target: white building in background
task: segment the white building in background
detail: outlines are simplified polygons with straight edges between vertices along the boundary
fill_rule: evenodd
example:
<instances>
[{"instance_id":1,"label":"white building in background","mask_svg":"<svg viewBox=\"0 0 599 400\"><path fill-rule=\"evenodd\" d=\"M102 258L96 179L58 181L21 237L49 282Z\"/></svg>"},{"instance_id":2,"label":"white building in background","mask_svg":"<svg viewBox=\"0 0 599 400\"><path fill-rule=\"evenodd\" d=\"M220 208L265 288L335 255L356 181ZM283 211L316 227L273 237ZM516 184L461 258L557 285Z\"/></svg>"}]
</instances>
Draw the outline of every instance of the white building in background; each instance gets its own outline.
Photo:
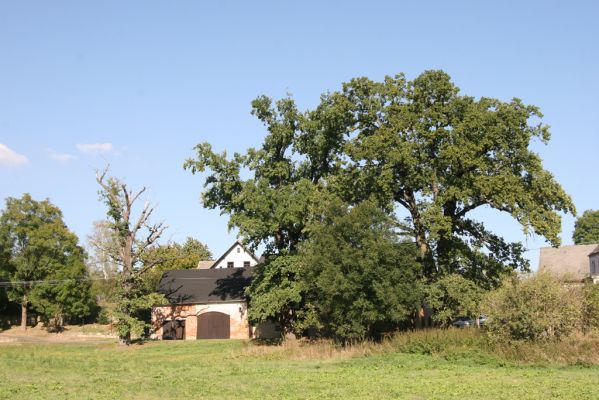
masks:
<instances>
[{"instance_id":1,"label":"white building in background","mask_svg":"<svg viewBox=\"0 0 599 400\"><path fill-rule=\"evenodd\" d=\"M261 259L259 259L243 245L240 241L236 241L220 258L215 261L200 261L198 264L198 269L210 269L233 268L243 268L252 267L259 263Z\"/></svg>"}]
</instances>

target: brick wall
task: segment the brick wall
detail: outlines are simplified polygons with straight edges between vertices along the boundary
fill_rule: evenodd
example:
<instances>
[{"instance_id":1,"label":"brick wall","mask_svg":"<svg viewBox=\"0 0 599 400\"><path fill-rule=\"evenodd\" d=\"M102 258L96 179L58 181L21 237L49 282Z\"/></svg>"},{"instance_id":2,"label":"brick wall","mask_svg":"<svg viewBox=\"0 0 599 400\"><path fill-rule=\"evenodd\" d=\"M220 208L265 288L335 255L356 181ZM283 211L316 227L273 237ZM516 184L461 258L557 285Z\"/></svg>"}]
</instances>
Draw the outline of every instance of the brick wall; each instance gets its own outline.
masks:
<instances>
[{"instance_id":1,"label":"brick wall","mask_svg":"<svg viewBox=\"0 0 599 400\"><path fill-rule=\"evenodd\" d=\"M245 302L234 302L230 303L202 304L191 305L171 306L164 306L154 307L152 311L152 321L154 332L152 337L162 339L162 326L165 320L176 319L185 319L185 340L195 340L197 333L197 324L198 316L207 312L220 312L229 315L230 319L230 337L233 339L246 339L250 338L250 331L247 319L247 306Z\"/></svg>"}]
</instances>

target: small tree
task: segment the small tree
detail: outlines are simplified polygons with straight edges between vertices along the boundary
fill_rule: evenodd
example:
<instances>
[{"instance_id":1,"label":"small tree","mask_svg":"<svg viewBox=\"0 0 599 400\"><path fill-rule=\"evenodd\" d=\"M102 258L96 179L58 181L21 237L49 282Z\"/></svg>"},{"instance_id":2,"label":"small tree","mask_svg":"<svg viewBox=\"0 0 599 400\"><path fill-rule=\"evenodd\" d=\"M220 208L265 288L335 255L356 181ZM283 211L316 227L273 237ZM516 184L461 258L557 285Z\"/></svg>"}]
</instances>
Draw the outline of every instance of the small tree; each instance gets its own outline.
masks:
<instances>
[{"instance_id":1,"label":"small tree","mask_svg":"<svg viewBox=\"0 0 599 400\"><path fill-rule=\"evenodd\" d=\"M594 244L599 243L599 210L587 210L575 221L575 228L573 234L573 240L575 244Z\"/></svg>"},{"instance_id":2,"label":"small tree","mask_svg":"<svg viewBox=\"0 0 599 400\"><path fill-rule=\"evenodd\" d=\"M148 294L144 292L142 277L160 263L163 259L150 259L146 256L156 244L166 228L163 222L151 223L149 221L154 209L150 204L146 202L136 218L134 214L134 206L139 198L145 191L145 187L136 192L127 186L124 182L112 177L107 177L108 167L101 172L97 173L96 180L101 187L100 196L109 209L107 213L111 228L115 234L117 245L110 256L121 268L118 278L119 288L116 308L113 315L121 344L130 345L132 334L140 335L148 325L140 318L140 313L161 300L157 294Z\"/></svg>"},{"instance_id":3,"label":"small tree","mask_svg":"<svg viewBox=\"0 0 599 400\"><path fill-rule=\"evenodd\" d=\"M457 274L450 274L429 285L426 290L426 304L433 312L432 319L443 326L448 326L456 317L465 316L478 319L481 312L481 306L482 296L484 291L475 283Z\"/></svg>"},{"instance_id":4,"label":"small tree","mask_svg":"<svg viewBox=\"0 0 599 400\"><path fill-rule=\"evenodd\" d=\"M487 324L488 331L491 337L500 340L539 340L544 341L562 338L579 329L582 323L584 305L580 290L576 288L565 286L556 278L548 273L539 273L533 276L520 279L512 278L505 281L501 287L489 293L485 300L484 308L489 317Z\"/></svg>"},{"instance_id":5,"label":"small tree","mask_svg":"<svg viewBox=\"0 0 599 400\"><path fill-rule=\"evenodd\" d=\"M418 284L422 266L416 262L416 252L412 243L400 241L395 220L372 202L366 201L351 207L334 198L322 202L327 205L320 212L316 211L314 219L308 226L310 237L300 248L303 263L306 292L306 311L313 310L313 318L319 323L315 326L324 335L344 343L368 338L379 339L382 335L408 323L411 317L421 304L422 299Z\"/></svg>"},{"instance_id":6,"label":"small tree","mask_svg":"<svg viewBox=\"0 0 599 400\"><path fill-rule=\"evenodd\" d=\"M280 255L266 260L266 262L257 265L254 269L254 277L246 292L250 299L248 314L249 322L256 325L262 322L270 320L278 323L284 335L296 331L304 300L305 290L304 283L301 278L302 266L300 259L297 255Z\"/></svg>"}]
</instances>

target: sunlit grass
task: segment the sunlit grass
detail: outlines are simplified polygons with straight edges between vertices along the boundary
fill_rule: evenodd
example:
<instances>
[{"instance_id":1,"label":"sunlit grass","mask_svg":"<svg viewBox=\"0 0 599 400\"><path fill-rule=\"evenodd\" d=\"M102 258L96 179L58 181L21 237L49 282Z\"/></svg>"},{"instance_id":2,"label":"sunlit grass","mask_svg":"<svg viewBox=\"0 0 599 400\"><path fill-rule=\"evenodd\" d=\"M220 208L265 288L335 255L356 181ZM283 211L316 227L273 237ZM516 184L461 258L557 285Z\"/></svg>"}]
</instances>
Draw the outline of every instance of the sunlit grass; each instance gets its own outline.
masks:
<instances>
[{"instance_id":1,"label":"sunlit grass","mask_svg":"<svg viewBox=\"0 0 599 400\"><path fill-rule=\"evenodd\" d=\"M523 364L508 354L491 354L477 331L425 331L397 336L383 343L364 343L342 349L329 342L306 343L295 341L278 346L266 346L240 341L217 341L157 342L123 348L114 343L88 344L13 344L0 346L0 399L163 399L167 398L228 399L238 398L251 399L276 398L315 399L340 398L461 399L594 399L599 398L599 387L592 382L599 374L598 366L554 364L538 360L532 365Z\"/></svg>"}]
</instances>

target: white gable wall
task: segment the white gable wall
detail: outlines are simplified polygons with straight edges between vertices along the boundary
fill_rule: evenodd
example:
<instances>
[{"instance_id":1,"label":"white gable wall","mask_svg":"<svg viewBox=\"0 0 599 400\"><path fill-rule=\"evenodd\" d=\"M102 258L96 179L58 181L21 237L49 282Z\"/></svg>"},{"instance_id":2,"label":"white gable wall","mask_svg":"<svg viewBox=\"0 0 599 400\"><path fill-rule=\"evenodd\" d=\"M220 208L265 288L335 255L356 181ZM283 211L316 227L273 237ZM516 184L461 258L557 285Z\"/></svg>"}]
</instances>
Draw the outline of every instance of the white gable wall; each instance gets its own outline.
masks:
<instances>
[{"instance_id":1,"label":"white gable wall","mask_svg":"<svg viewBox=\"0 0 599 400\"><path fill-rule=\"evenodd\" d=\"M228 262L233 262L233 268L241 268L244 266L244 262L249 261L252 267L256 265L257 263L252 255L245 250L241 245L237 244L226 255L219 263L214 265L213 268L227 268Z\"/></svg>"}]
</instances>

